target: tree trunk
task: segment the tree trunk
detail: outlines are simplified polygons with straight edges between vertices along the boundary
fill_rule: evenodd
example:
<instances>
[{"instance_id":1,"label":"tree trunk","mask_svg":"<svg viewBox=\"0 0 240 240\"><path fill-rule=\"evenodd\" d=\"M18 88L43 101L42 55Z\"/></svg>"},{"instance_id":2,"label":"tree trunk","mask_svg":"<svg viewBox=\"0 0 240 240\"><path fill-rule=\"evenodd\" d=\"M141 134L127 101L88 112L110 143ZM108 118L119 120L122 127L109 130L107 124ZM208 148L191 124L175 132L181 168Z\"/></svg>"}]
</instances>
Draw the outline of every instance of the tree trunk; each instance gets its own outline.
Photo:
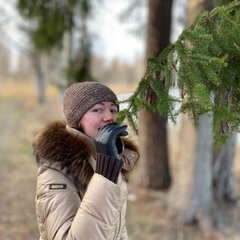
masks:
<instances>
[{"instance_id":1,"label":"tree trunk","mask_svg":"<svg viewBox=\"0 0 240 240\"><path fill-rule=\"evenodd\" d=\"M236 132L230 137L225 144L214 152L212 165L213 177L213 188L215 199L218 201L237 201L237 195L235 190L234 181L233 170L232 172L235 152L236 146ZM230 89L226 95L225 104L227 108L230 103L231 91ZM219 0L215 3L219 6L232 2L234 0ZM219 131L223 133L228 131L228 124L225 130L223 126Z\"/></svg>"},{"instance_id":2,"label":"tree trunk","mask_svg":"<svg viewBox=\"0 0 240 240\"><path fill-rule=\"evenodd\" d=\"M211 189L212 183L211 162L212 156L212 145L213 141L212 130L212 114L208 113L210 114L205 114L200 117L198 129L196 129L195 138L196 138L195 145L192 149L188 149L187 151L192 152L192 158L188 164L192 165L191 183L191 187L189 189L189 193L185 208L182 213L183 220L187 223L191 223L197 220L202 220L198 219L200 213L202 218L206 215L211 218L209 214L212 204L212 193ZM182 138L184 139L187 137L184 132L185 137ZM189 135L189 132L186 134Z\"/></svg>"},{"instance_id":3,"label":"tree trunk","mask_svg":"<svg viewBox=\"0 0 240 240\"><path fill-rule=\"evenodd\" d=\"M139 117L139 128L140 162L139 166L140 170L140 177L141 181L139 183L143 188L158 189L168 189L171 183L171 179L168 162L167 129L167 117L141 110ZM170 43L171 17L172 0L149 0L148 30L147 37L147 51L146 53L147 57L155 57ZM162 83L163 87L164 83Z\"/></svg>"},{"instance_id":4,"label":"tree trunk","mask_svg":"<svg viewBox=\"0 0 240 240\"><path fill-rule=\"evenodd\" d=\"M139 168L140 168L140 180L139 182L141 186L145 188L158 189L164 189L169 187L171 179L170 178L169 170L167 144L166 140L167 138L167 134L166 129L167 119L158 115L159 114L150 113L141 109L139 117L149 124L151 124L141 129L141 133L140 133L142 137L140 146L144 146L144 150L145 149L149 150L145 153L149 155L144 156L144 162L141 154L141 160ZM159 151L159 149L164 149L164 151Z\"/></svg>"},{"instance_id":5,"label":"tree trunk","mask_svg":"<svg viewBox=\"0 0 240 240\"><path fill-rule=\"evenodd\" d=\"M213 9L214 7L214 0L188 0L187 11L186 27L193 23L198 14L199 14L204 11L209 11Z\"/></svg>"},{"instance_id":6,"label":"tree trunk","mask_svg":"<svg viewBox=\"0 0 240 240\"><path fill-rule=\"evenodd\" d=\"M233 162L235 153L236 145L236 133L235 133L231 135L231 136L223 146L214 152L212 168L213 168L213 179L214 193L216 200L221 201L227 200L228 201L236 201L237 199L237 194L235 190L235 184L232 168L233 170Z\"/></svg>"},{"instance_id":7,"label":"tree trunk","mask_svg":"<svg viewBox=\"0 0 240 240\"><path fill-rule=\"evenodd\" d=\"M36 53L34 53L32 57L34 67L37 75L37 80L36 78L37 84L38 98L38 102L41 104L46 102L46 81L43 70L42 61L42 56L40 54Z\"/></svg>"},{"instance_id":8,"label":"tree trunk","mask_svg":"<svg viewBox=\"0 0 240 240\"><path fill-rule=\"evenodd\" d=\"M165 47L169 45L170 42L171 24L172 0L149 0L148 3L148 11L147 40L146 53L147 57L155 57L159 55L161 51L165 49Z\"/></svg>"},{"instance_id":9,"label":"tree trunk","mask_svg":"<svg viewBox=\"0 0 240 240\"><path fill-rule=\"evenodd\" d=\"M212 173L211 169L212 159L212 145L213 141L212 130L212 124L213 120L212 113L208 113L200 116L198 127L194 127L192 122L187 115L183 115L181 126L181 135L179 155L179 158L175 160L181 165L175 170L176 180L170 194L171 211L176 214L179 221L184 224L188 224L197 221L207 235L211 233L213 226L218 225L217 221L218 217L215 211L212 190ZM209 6L213 6L213 2L208 0L203 1L189 0L189 3L187 11L187 25L190 25L197 15L204 10L209 10ZM179 198L179 201L176 201L176 194Z\"/></svg>"},{"instance_id":10,"label":"tree trunk","mask_svg":"<svg viewBox=\"0 0 240 240\"><path fill-rule=\"evenodd\" d=\"M57 49L56 54L56 64L57 84L60 91L60 97L63 102L64 93L66 89L67 85L66 74L65 72L66 70L69 66L71 56L72 40L72 35L71 31L65 31L63 36L62 45L63 46L62 49Z\"/></svg>"},{"instance_id":11,"label":"tree trunk","mask_svg":"<svg viewBox=\"0 0 240 240\"><path fill-rule=\"evenodd\" d=\"M177 146L176 153L177 151L176 157L172 161L172 172L174 181L169 194L169 211L171 215L176 216L180 215L187 205L188 199L190 193L189 189L192 189L193 179L192 181L193 176L194 168L193 160L195 156L196 142L197 130L189 119L188 115L182 114L179 122L180 126L178 138L173 139L174 141L174 145ZM183 216L177 217L183 222L185 221Z\"/></svg>"},{"instance_id":12,"label":"tree trunk","mask_svg":"<svg viewBox=\"0 0 240 240\"><path fill-rule=\"evenodd\" d=\"M171 214L175 216L180 224L190 224L197 222L207 236L209 236L214 227L220 227L219 215L215 208L212 191L212 172L211 167L212 161L212 146L213 142L212 127L213 120L212 113L208 113L200 116L198 129L195 127L187 115L182 115L182 122L179 144L179 157L175 160L174 164L176 164L174 173L175 181L169 195L169 203Z\"/></svg>"}]
</instances>

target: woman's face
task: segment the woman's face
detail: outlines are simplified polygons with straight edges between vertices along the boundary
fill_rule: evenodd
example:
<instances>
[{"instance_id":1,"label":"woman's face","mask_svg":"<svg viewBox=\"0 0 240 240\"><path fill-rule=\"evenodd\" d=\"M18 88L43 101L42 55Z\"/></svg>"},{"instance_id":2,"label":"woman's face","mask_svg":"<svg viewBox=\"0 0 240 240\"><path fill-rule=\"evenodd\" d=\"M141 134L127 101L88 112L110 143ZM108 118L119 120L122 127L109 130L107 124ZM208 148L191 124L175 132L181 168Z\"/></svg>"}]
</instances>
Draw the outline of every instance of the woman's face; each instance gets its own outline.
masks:
<instances>
[{"instance_id":1,"label":"woman's face","mask_svg":"<svg viewBox=\"0 0 240 240\"><path fill-rule=\"evenodd\" d=\"M116 105L112 102L103 102L96 104L85 113L81 119L79 123L79 127L81 127L84 133L90 137L95 138L100 128L107 124L112 122L116 122L118 109Z\"/></svg>"}]
</instances>

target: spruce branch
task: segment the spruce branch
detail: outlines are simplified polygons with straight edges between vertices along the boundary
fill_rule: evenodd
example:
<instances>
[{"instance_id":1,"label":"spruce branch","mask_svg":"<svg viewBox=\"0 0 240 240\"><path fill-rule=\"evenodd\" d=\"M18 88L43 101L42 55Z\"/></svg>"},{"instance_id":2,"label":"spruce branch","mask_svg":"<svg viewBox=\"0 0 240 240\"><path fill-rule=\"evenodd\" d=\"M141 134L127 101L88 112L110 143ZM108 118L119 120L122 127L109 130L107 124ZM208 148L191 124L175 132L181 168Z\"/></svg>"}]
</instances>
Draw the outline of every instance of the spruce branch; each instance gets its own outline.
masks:
<instances>
[{"instance_id":1,"label":"spruce branch","mask_svg":"<svg viewBox=\"0 0 240 240\"><path fill-rule=\"evenodd\" d=\"M240 81L240 28L240 1L235 1L224 6L215 8L211 11L200 14L191 25L182 32L177 41L167 47L155 58L148 59L147 69L137 88L133 94L128 100L127 116L133 114L137 118L137 112L141 109L146 109L147 111L156 112L163 116L168 116L173 122L180 113L188 113L197 126L200 115L212 111L214 115L214 122L213 131L216 143L220 139L224 139L219 134L222 125L226 124L229 126L227 135L239 130L239 121L240 93L239 89ZM173 82L180 92L181 98L169 95L169 91L173 85ZM181 103L181 108L176 111L174 105ZM137 121L131 122L137 130ZM230 98L226 95L231 92ZM226 97L228 103L226 106Z\"/></svg>"}]
</instances>

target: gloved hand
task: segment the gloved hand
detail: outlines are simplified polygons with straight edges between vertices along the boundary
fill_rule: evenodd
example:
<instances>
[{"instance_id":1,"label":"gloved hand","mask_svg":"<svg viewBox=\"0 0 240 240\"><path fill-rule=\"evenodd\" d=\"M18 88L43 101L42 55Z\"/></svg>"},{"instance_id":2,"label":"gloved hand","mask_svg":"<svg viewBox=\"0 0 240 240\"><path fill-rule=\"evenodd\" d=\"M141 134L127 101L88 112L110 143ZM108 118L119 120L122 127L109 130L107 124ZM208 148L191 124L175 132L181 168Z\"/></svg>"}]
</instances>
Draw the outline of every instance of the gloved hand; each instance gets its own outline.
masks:
<instances>
[{"instance_id":1,"label":"gloved hand","mask_svg":"<svg viewBox=\"0 0 240 240\"><path fill-rule=\"evenodd\" d=\"M126 131L127 125L118 126L116 122L112 123L110 123L102 127L99 131L97 135L94 140L97 150L98 153L101 153L110 156L114 158L118 158L118 154L122 151L123 147L122 142L120 138L120 136L124 136L128 135L128 132Z\"/></svg>"}]
</instances>

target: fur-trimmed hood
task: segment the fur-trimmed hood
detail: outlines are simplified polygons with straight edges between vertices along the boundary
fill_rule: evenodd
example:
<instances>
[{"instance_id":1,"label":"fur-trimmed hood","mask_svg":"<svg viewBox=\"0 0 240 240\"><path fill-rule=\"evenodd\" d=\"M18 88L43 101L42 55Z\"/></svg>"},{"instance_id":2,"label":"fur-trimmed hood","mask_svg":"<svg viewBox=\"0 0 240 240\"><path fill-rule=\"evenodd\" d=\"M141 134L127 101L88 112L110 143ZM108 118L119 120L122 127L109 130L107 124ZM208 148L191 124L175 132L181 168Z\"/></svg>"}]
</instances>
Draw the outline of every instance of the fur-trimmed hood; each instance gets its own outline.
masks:
<instances>
[{"instance_id":1,"label":"fur-trimmed hood","mask_svg":"<svg viewBox=\"0 0 240 240\"><path fill-rule=\"evenodd\" d=\"M89 161L91 158L96 156L96 151L94 143L92 139L88 137L84 134L74 129L69 129L66 125L66 121L56 121L46 125L39 133L34 140L33 143L34 154L36 158L38 166L56 166L62 170L66 168L67 170L67 174L71 174L75 180L83 185L87 185L89 182L94 172L94 171ZM124 138L123 141L126 149L130 149L132 159L128 159L129 154L128 154L127 150L123 158L125 162L125 170L130 170L129 166L132 165L131 160L135 162L138 157L137 148L133 142L126 138Z\"/></svg>"}]
</instances>

